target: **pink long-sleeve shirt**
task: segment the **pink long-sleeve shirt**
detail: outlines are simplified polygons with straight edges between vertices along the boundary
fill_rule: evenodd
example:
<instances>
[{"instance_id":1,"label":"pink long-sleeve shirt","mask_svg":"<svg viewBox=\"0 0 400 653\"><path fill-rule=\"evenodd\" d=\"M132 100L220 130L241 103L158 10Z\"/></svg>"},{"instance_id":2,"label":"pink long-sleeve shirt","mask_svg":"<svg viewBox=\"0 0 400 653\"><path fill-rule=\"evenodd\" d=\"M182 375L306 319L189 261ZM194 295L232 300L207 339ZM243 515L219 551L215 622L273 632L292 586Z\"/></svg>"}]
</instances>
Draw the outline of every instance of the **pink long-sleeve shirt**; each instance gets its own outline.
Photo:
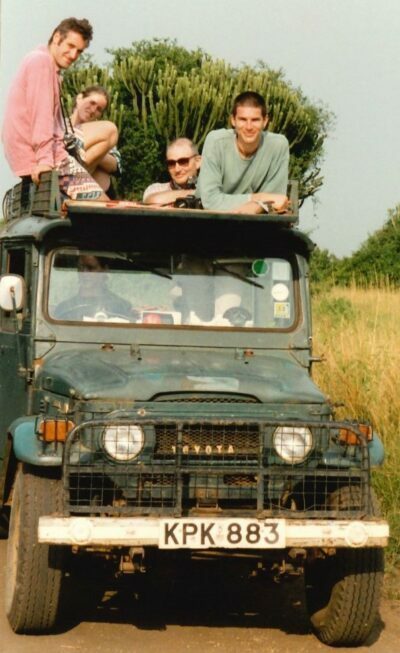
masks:
<instances>
[{"instance_id":1,"label":"pink long-sleeve shirt","mask_svg":"<svg viewBox=\"0 0 400 653\"><path fill-rule=\"evenodd\" d=\"M34 167L38 164L45 164L53 167L66 158L67 154L63 144L63 135L64 131L60 106L59 73L54 61L49 52L47 46L40 46L25 57L11 86L5 108L2 136L5 154L12 171L18 176L30 175Z\"/></svg>"}]
</instances>

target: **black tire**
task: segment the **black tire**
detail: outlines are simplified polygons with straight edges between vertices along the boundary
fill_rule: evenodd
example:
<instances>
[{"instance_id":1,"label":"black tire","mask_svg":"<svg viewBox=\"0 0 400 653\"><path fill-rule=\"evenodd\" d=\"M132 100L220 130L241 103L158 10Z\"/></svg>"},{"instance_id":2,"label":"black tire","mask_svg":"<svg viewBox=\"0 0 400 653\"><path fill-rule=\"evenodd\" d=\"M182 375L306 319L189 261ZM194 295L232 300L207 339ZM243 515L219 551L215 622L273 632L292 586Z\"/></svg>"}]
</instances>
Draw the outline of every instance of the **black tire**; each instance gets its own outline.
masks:
<instances>
[{"instance_id":1,"label":"black tire","mask_svg":"<svg viewBox=\"0 0 400 653\"><path fill-rule=\"evenodd\" d=\"M8 537L9 525L9 510L8 506L6 506L1 509L0 514L0 540L3 539L7 539Z\"/></svg>"},{"instance_id":2,"label":"black tire","mask_svg":"<svg viewBox=\"0 0 400 653\"><path fill-rule=\"evenodd\" d=\"M64 548L37 543L38 520L40 516L61 510L61 481L48 475L40 475L28 466L23 466L18 471L14 487L7 552L7 561L5 579L5 604L7 616L12 629L17 633L49 632L56 622L63 578Z\"/></svg>"},{"instance_id":3,"label":"black tire","mask_svg":"<svg viewBox=\"0 0 400 653\"><path fill-rule=\"evenodd\" d=\"M382 548L362 548L358 549L346 548L338 548L336 554L305 563L305 586L307 607L312 627L318 638L326 644L334 646L357 646L365 643L378 619L380 595L383 578L384 564L384 554ZM340 503L346 502L346 496L354 498L354 494L345 490L340 499ZM333 503L337 502L336 495Z\"/></svg>"}]
</instances>

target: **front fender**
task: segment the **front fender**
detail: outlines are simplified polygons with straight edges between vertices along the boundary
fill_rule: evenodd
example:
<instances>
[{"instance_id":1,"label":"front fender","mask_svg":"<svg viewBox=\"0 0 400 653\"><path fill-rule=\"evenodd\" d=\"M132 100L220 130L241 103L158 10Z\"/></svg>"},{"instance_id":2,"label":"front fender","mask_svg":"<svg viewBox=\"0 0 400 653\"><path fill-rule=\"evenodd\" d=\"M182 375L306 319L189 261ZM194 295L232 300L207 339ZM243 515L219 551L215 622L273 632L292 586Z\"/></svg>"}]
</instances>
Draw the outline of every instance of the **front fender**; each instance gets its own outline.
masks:
<instances>
[{"instance_id":1,"label":"front fender","mask_svg":"<svg viewBox=\"0 0 400 653\"><path fill-rule=\"evenodd\" d=\"M46 443L39 439L36 430L36 416L24 416L16 420L11 424L10 431L13 443L13 450L17 460L23 462L38 466L61 466L62 462L62 444Z\"/></svg>"},{"instance_id":2,"label":"front fender","mask_svg":"<svg viewBox=\"0 0 400 653\"><path fill-rule=\"evenodd\" d=\"M375 467L383 465L385 455L384 450L384 446L381 439L374 430L372 440L368 444L369 453L370 459L370 463L371 467Z\"/></svg>"}]
</instances>

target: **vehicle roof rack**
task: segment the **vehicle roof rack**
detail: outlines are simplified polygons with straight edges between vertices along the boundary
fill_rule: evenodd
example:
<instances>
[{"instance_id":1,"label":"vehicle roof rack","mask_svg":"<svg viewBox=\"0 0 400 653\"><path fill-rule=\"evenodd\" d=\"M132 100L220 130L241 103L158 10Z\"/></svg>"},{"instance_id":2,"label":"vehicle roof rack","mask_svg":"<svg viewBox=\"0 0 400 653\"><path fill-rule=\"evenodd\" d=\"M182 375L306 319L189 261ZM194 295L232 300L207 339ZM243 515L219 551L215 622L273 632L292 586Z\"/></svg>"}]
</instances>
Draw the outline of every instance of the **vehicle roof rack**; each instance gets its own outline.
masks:
<instances>
[{"instance_id":1,"label":"vehicle roof rack","mask_svg":"<svg viewBox=\"0 0 400 653\"><path fill-rule=\"evenodd\" d=\"M27 177L6 192L3 202L3 217L6 222L29 215L42 216L50 218L60 218L62 214L61 209L62 203L59 188L58 175L57 171L53 170L41 174L39 186L37 186Z\"/></svg>"},{"instance_id":2,"label":"vehicle roof rack","mask_svg":"<svg viewBox=\"0 0 400 653\"><path fill-rule=\"evenodd\" d=\"M98 214L114 212L120 210L125 214L128 212L134 214L154 214L157 209L133 202L113 200L102 202L90 200L67 200L65 206L60 193L58 175L57 171L53 170L41 174L39 186L35 184L27 177L6 192L3 202L3 215L6 222L29 216L38 216L52 219L78 213ZM259 217L282 225L293 226L298 223L299 202L298 197L298 182L290 180L288 185L289 209L285 214L276 214L270 206L270 212ZM208 218L219 215L221 220L233 216L224 212L177 208L171 209L171 213L182 214L182 218L186 215ZM254 216L247 216L243 214L240 219L254 219Z\"/></svg>"}]
</instances>

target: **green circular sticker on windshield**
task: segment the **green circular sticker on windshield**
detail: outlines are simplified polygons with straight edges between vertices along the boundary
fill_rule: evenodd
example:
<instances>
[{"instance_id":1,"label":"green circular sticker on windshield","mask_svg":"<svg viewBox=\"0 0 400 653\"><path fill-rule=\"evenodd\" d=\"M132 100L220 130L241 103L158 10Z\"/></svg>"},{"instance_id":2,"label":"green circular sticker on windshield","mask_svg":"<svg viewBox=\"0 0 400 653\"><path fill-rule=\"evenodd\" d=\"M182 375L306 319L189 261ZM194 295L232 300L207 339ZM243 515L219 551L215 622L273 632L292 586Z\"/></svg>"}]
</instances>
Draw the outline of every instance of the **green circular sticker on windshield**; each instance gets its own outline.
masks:
<instances>
[{"instance_id":1,"label":"green circular sticker on windshield","mask_svg":"<svg viewBox=\"0 0 400 653\"><path fill-rule=\"evenodd\" d=\"M264 259L258 259L252 262L252 271L255 276L264 276L266 275L268 271L268 266L269 268L267 261Z\"/></svg>"}]
</instances>

